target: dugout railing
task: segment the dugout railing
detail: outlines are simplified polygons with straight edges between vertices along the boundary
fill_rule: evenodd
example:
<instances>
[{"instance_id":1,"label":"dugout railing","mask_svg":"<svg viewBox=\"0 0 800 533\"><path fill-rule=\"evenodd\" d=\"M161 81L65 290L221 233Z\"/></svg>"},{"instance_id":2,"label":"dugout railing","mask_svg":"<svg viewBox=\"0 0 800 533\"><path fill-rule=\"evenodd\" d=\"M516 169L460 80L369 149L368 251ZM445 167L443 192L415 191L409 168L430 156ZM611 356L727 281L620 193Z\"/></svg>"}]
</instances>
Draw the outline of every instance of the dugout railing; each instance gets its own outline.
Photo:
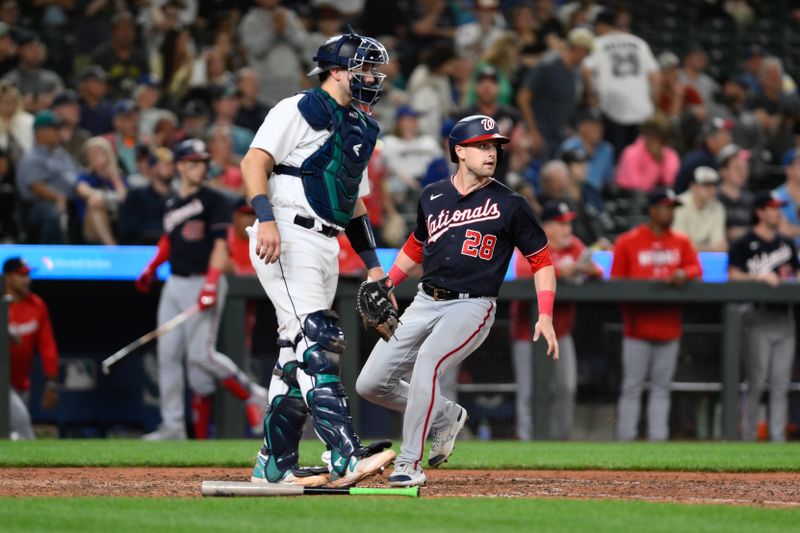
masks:
<instances>
[{"instance_id":1,"label":"dugout railing","mask_svg":"<svg viewBox=\"0 0 800 533\"><path fill-rule=\"evenodd\" d=\"M721 306L721 356L719 381L711 383L675 383L675 390L720 391L722 411L722 438L726 440L738 439L739 411L739 397L741 385L740 366L740 304L753 302L774 303L800 303L800 285L788 284L773 288L754 282L711 283L693 282L679 289L660 282L625 280L586 282L579 286L560 283L557 294L558 301L616 305L623 302L640 303L654 303L715 304ZM263 298L263 290L255 278L229 277L229 289L220 339L220 349L240 363L244 354L243 326L245 322L246 302L247 298ZM362 324L355 310L355 297L359 282L351 279L341 279L335 306L348 342L348 353L361 354ZM534 418L536 436L547 437L548 386L549 370L545 357L543 342L538 342L534 348ZM234 400L220 394L220 407L224 409L225 418L218 421L218 435L228 437L238 437L242 435L243 415ZM500 301L535 298L533 287L530 281L513 281L504 283L499 296ZM342 375L344 383L355 399L354 384L359 371L360 361L358 357L344 357ZM407 282L398 288L398 298L410 300L417 291L415 283ZM354 400L351 405L356 427L360 429L360 402ZM501 384L507 392L513 391L513 384ZM486 387L485 383L473 387Z\"/></svg>"}]
</instances>

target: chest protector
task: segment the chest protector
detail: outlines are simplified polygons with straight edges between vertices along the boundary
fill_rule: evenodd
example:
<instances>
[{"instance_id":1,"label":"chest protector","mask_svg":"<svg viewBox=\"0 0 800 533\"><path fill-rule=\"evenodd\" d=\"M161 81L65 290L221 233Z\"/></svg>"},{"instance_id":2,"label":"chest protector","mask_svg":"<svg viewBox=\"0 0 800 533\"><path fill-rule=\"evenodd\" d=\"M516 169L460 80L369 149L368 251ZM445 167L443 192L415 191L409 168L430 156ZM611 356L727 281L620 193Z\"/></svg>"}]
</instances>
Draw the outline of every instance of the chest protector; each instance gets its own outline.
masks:
<instances>
[{"instance_id":1,"label":"chest protector","mask_svg":"<svg viewBox=\"0 0 800 533\"><path fill-rule=\"evenodd\" d=\"M358 195L359 184L374 148L379 131L377 123L361 111L353 107L343 108L330 95L319 89L305 91L297 106L303 117L314 130L329 130L331 134L322 146L303 162L300 173L306 197L317 215L333 224L344 228L350 221Z\"/></svg>"}]
</instances>

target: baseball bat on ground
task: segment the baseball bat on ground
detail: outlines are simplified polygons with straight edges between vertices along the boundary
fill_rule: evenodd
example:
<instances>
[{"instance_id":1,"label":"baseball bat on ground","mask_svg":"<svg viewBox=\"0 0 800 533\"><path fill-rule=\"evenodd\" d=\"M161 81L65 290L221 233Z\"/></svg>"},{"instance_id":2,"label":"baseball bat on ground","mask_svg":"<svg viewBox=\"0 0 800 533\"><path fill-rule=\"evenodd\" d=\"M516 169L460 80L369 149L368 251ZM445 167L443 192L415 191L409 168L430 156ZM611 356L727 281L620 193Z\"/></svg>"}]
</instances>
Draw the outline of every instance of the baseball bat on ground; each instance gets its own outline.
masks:
<instances>
[{"instance_id":1,"label":"baseball bat on ground","mask_svg":"<svg viewBox=\"0 0 800 533\"><path fill-rule=\"evenodd\" d=\"M299 485L284 483L261 483L230 481L203 481L201 487L201 495L206 496L289 496L312 495L358 495L381 496L398 496L419 497L419 487L389 488L376 488L354 487L345 488L325 487L304 487Z\"/></svg>"},{"instance_id":2,"label":"baseball bat on ground","mask_svg":"<svg viewBox=\"0 0 800 533\"><path fill-rule=\"evenodd\" d=\"M143 345L174 329L184 322L199 311L199 306L196 304L180 313L154 330L137 339L102 361L101 367L103 374L110 374L110 367Z\"/></svg>"}]
</instances>

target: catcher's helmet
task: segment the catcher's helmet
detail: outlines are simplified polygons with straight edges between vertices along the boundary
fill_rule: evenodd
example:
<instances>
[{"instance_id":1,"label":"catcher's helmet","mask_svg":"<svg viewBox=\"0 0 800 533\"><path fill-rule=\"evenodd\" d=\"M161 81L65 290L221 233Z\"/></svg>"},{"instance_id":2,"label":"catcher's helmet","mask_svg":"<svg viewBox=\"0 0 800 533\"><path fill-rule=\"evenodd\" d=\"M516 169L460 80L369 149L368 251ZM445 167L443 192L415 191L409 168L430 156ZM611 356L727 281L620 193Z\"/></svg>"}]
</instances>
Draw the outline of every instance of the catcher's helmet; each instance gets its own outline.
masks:
<instances>
[{"instance_id":1,"label":"catcher's helmet","mask_svg":"<svg viewBox=\"0 0 800 533\"><path fill-rule=\"evenodd\" d=\"M499 129L495 120L487 115L471 115L460 120L453 126L448 137L451 162L457 163L458 161L455 151L455 146L460 145L471 144L489 140L495 140L498 144L497 149L498 153L498 164L502 154L502 149L499 144L504 144L509 142L509 138L504 136L499 133Z\"/></svg>"},{"instance_id":2,"label":"catcher's helmet","mask_svg":"<svg viewBox=\"0 0 800 533\"><path fill-rule=\"evenodd\" d=\"M307 76L313 76L335 68L340 68L351 72L350 87L352 98L357 101L368 106L374 105L380 98L385 75L377 71L378 65L389 63L388 54L384 46L376 39L356 34L352 32L332 37L321 46L313 58L318 65L309 72ZM373 77L371 83L367 83L366 76ZM365 72L364 68L365 64L369 66L369 70Z\"/></svg>"},{"instance_id":3,"label":"catcher's helmet","mask_svg":"<svg viewBox=\"0 0 800 533\"><path fill-rule=\"evenodd\" d=\"M210 159L210 155L204 142L199 139L190 138L180 142L175 149L175 161L207 161Z\"/></svg>"}]
</instances>

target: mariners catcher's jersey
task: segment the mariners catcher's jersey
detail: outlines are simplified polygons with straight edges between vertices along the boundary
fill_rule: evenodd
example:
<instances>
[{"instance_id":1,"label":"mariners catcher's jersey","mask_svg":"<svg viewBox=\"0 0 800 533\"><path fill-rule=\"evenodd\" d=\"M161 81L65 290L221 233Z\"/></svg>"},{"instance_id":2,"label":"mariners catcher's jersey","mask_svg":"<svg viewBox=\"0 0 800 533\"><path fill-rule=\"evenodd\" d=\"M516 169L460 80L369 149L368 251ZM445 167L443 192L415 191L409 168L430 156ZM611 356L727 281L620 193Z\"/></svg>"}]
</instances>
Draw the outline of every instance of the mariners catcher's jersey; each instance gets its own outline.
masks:
<instances>
[{"instance_id":1,"label":"mariners catcher's jersey","mask_svg":"<svg viewBox=\"0 0 800 533\"><path fill-rule=\"evenodd\" d=\"M196 193L184 198L176 194L169 198L166 203L163 221L164 231L170 238L170 263L172 272L183 275L194 274L201 274L207 271L209 259L216 238L225 239L228 227L232 218L232 204L223 194L207 187L201 187Z\"/></svg>"},{"instance_id":2,"label":"mariners catcher's jersey","mask_svg":"<svg viewBox=\"0 0 800 533\"><path fill-rule=\"evenodd\" d=\"M314 130L304 118L298 108L298 104L305 94L301 93L281 101L268 113L250 146L268 152L274 158L276 166L301 167L304 161L321 147L332 133L327 130ZM317 215L310 205L306 197L302 180L294 176L282 174L275 174L269 180L269 198L276 211L276 216L280 216L280 209L287 209L296 214L314 218L325 225L330 223ZM369 195L369 184L366 168L359 185L358 197Z\"/></svg>"},{"instance_id":3,"label":"mariners catcher's jersey","mask_svg":"<svg viewBox=\"0 0 800 533\"><path fill-rule=\"evenodd\" d=\"M515 246L526 256L535 255L548 245L546 235L536 219L528 202L520 195L493 179L464 196L457 191L451 178L432 183L422 191L418 209L417 227L414 232L415 238L423 244L423 282L441 288L477 296L496 296L502 283Z\"/></svg>"}]
</instances>

